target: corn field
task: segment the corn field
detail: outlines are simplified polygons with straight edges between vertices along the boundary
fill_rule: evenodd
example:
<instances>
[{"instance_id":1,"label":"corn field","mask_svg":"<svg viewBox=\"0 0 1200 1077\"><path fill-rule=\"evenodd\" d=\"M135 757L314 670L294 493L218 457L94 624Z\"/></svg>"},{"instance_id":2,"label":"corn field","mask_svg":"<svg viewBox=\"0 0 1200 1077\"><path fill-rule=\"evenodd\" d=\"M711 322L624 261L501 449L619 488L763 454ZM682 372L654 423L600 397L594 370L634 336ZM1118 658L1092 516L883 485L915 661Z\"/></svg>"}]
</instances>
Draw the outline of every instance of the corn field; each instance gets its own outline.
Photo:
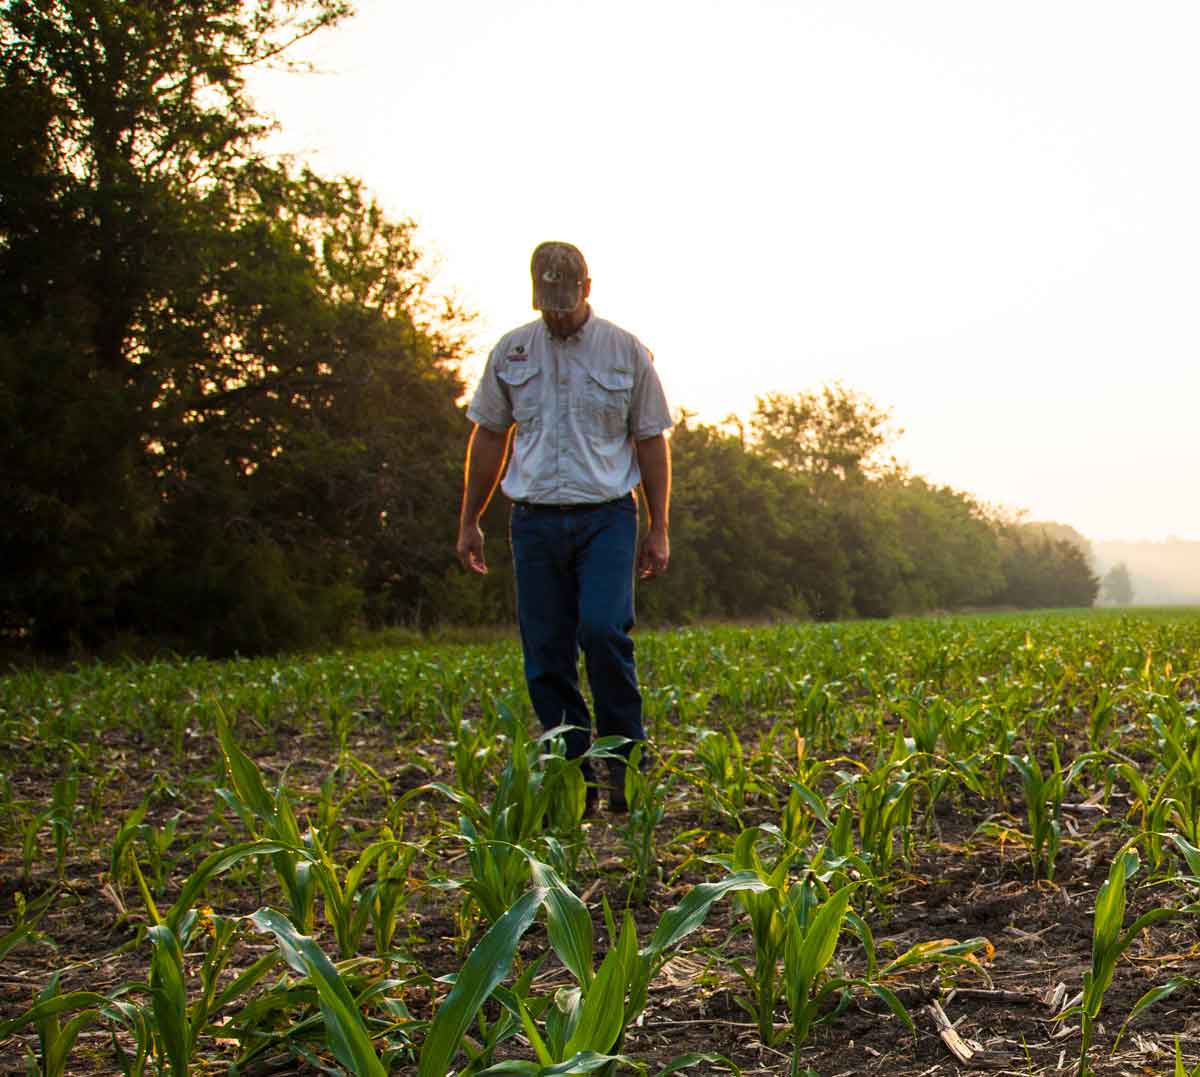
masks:
<instances>
[{"instance_id":1,"label":"corn field","mask_svg":"<svg viewBox=\"0 0 1200 1077\"><path fill-rule=\"evenodd\" d=\"M649 743L623 777L628 811L589 814L582 770L531 717L515 640L385 646L282 660L97 665L61 673L14 671L0 681L0 1071L36 1074L520 1074L891 1074L906 1077L970 1072L1200 1075L1200 611L1002 615L820 625L697 628L638 636ZM613 737L592 746L597 774L622 745Z\"/></svg>"}]
</instances>

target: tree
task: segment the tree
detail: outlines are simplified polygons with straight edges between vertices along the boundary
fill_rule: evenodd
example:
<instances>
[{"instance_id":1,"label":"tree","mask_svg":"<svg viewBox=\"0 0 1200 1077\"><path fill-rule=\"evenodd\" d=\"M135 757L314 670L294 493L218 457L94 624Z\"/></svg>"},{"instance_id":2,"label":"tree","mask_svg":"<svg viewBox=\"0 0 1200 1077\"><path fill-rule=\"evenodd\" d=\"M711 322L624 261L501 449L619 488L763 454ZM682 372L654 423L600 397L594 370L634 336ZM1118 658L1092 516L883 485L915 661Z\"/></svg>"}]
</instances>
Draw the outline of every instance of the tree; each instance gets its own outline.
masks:
<instances>
[{"instance_id":1,"label":"tree","mask_svg":"<svg viewBox=\"0 0 1200 1077\"><path fill-rule=\"evenodd\" d=\"M859 479L881 472L883 465L877 458L879 451L892 442L897 433L890 428L890 413L874 404L869 398L835 382L815 392L804 392L790 396L773 392L757 398L750 424L753 441L757 450L778 466L793 473L821 479Z\"/></svg>"},{"instance_id":2,"label":"tree","mask_svg":"<svg viewBox=\"0 0 1200 1077\"><path fill-rule=\"evenodd\" d=\"M1101 582L1101 596L1104 601L1123 606L1131 605L1134 595L1134 591L1128 568L1124 562L1119 562L1106 573Z\"/></svg>"},{"instance_id":3,"label":"tree","mask_svg":"<svg viewBox=\"0 0 1200 1077\"><path fill-rule=\"evenodd\" d=\"M457 311L440 317L427 302L411 225L388 221L355 181L322 179L256 158L256 142L269 125L245 96L245 72L349 12L346 0L192 0L177 4L99 0L15 0L0 9L0 512L0 557L7 570L0 596L0 621L54 647L127 629L163 630L208 650L286 645L341 624L362 605L364 586L379 586L378 617L411 616L428 578L450 558L431 551L439 528L429 511L450 479L450 430L457 430Z\"/></svg>"}]
</instances>

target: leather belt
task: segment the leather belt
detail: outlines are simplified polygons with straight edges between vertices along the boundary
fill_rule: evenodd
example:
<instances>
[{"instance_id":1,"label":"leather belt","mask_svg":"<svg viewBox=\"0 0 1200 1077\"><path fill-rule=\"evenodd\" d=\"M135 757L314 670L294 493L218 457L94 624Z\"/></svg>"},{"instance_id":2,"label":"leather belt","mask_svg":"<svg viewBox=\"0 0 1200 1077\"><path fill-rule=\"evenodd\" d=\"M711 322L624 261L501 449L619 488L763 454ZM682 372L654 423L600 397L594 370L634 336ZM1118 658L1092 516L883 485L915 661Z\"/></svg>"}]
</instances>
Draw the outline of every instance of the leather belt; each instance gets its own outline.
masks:
<instances>
[{"instance_id":1,"label":"leather belt","mask_svg":"<svg viewBox=\"0 0 1200 1077\"><path fill-rule=\"evenodd\" d=\"M621 504L629 500L631 495L627 494L615 499L601 502L561 504L543 503L537 503L525 501L513 501L513 506L535 512L548 513L560 513L601 508L607 506Z\"/></svg>"}]
</instances>

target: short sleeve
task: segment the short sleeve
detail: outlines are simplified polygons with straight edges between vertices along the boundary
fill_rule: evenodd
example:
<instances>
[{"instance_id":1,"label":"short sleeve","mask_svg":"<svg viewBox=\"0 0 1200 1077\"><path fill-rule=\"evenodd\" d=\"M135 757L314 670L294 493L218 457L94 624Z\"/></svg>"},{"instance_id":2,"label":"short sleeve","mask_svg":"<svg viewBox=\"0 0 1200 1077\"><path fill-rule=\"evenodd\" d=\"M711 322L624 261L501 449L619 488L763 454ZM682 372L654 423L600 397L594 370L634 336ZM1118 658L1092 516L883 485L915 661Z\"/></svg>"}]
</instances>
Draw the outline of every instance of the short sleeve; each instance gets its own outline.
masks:
<instances>
[{"instance_id":1,"label":"short sleeve","mask_svg":"<svg viewBox=\"0 0 1200 1077\"><path fill-rule=\"evenodd\" d=\"M650 352L640 342L635 340L636 360L636 372L630 411L630 429L635 439L644 440L662 434L673 426L669 405Z\"/></svg>"},{"instance_id":2,"label":"short sleeve","mask_svg":"<svg viewBox=\"0 0 1200 1077\"><path fill-rule=\"evenodd\" d=\"M482 376L467 411L467 416L472 422L499 433L507 432L513 421L511 402L508 394L496 374L497 357L501 352L498 344L490 354Z\"/></svg>"}]
</instances>

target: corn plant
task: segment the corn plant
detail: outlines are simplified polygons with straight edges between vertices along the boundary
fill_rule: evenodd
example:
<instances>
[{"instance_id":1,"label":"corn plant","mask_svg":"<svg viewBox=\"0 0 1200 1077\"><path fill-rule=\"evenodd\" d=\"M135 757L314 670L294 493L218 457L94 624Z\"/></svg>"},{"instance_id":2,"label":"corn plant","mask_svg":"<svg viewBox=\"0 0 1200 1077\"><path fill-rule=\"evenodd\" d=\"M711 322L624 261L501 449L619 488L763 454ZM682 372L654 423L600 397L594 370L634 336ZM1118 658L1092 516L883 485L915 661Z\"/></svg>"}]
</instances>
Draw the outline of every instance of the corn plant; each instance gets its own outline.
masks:
<instances>
[{"instance_id":1,"label":"corn plant","mask_svg":"<svg viewBox=\"0 0 1200 1077\"><path fill-rule=\"evenodd\" d=\"M54 784L52 794L52 804L48 818L50 823L55 850L55 867L56 875L60 882L64 879L65 865L69 842L74 832L74 824L77 808L79 777L75 774L71 774L57 780Z\"/></svg>"},{"instance_id":2,"label":"corn plant","mask_svg":"<svg viewBox=\"0 0 1200 1077\"><path fill-rule=\"evenodd\" d=\"M704 780L700 788L706 803L716 815L729 817L741 828L741 816L754 796L769 791L759 780L753 767L748 764L741 742L731 727L722 732L703 730L699 733L695 751L703 771Z\"/></svg>"},{"instance_id":3,"label":"corn plant","mask_svg":"<svg viewBox=\"0 0 1200 1077\"><path fill-rule=\"evenodd\" d=\"M539 907L545 908L549 944L576 981L576 987L557 991L549 1007L514 992L504 995L505 1004L514 1008L538 1061L508 1061L480 1071L480 1075L506 1073L542 1075L598 1071L609 1074L620 1063L636 1064L620 1053L627 1027L639 1018L646 1006L649 984L686 937L700 926L712 905L726 894L763 885L749 873L741 873L716 883L700 884L664 914L649 942L639 950L633 916L627 909L619 932L609 908L604 906L611 947L597 970L594 965L592 924L586 908L549 865L530 859L534 887L497 921L472 952L455 980L455 987L439 1009L422 1050L419 1077L443 1077L477 1010L508 973L520 938L531 925ZM546 1015L540 1029L535 1018L538 1013Z\"/></svg>"},{"instance_id":4,"label":"corn plant","mask_svg":"<svg viewBox=\"0 0 1200 1077\"><path fill-rule=\"evenodd\" d=\"M764 884L761 890L744 890L735 894L735 902L746 914L754 947L753 964L735 960L734 969L750 994L735 1000L756 1023L760 1041L767 1046L773 1046L779 1038L775 1028L775 1010L784 993L779 966L783 956L789 921L788 901L799 897L801 890L789 885L789 875L801 852L798 846L783 841L778 857L773 864L764 864L757 849L760 839L770 832L783 836L776 828L751 827L738 836L727 866L733 872L750 872Z\"/></svg>"},{"instance_id":5,"label":"corn plant","mask_svg":"<svg viewBox=\"0 0 1200 1077\"><path fill-rule=\"evenodd\" d=\"M1140 831L1140 840L1153 870L1162 869L1166 855L1164 840L1174 803L1169 794L1177 763L1156 781L1145 776L1134 762L1122 756L1117 756L1116 770L1129 788L1129 808L1125 820L1133 821Z\"/></svg>"},{"instance_id":6,"label":"corn plant","mask_svg":"<svg viewBox=\"0 0 1200 1077\"><path fill-rule=\"evenodd\" d=\"M338 970L312 938L298 931L290 921L273 910L263 908L249 917L249 921L261 932L274 935L284 959L293 970L305 977L315 990L324 1022L329 1046L340 1064L357 1077L386 1077L387 1072L373 1044L371 1036L359 1011L361 1000L353 995Z\"/></svg>"},{"instance_id":7,"label":"corn plant","mask_svg":"<svg viewBox=\"0 0 1200 1077\"><path fill-rule=\"evenodd\" d=\"M420 848L414 844L395 841L392 831L386 826L381 828L380 839L390 845L381 852L376 861L376 879L364 892L362 898L368 909L377 956L387 965L394 959L393 942L400 913L405 909L410 888L411 868Z\"/></svg>"},{"instance_id":8,"label":"corn plant","mask_svg":"<svg viewBox=\"0 0 1200 1077\"><path fill-rule=\"evenodd\" d=\"M853 802L856 811L861 855L870 865L872 874L879 879L886 878L898 846L906 857L911 852L912 834L911 825L916 791L923 785L923 777L912 769L913 753L911 744L898 731L889 748L880 752L872 768L858 763L858 773L837 771L841 783L829 797L835 803Z\"/></svg>"},{"instance_id":9,"label":"corn plant","mask_svg":"<svg viewBox=\"0 0 1200 1077\"><path fill-rule=\"evenodd\" d=\"M1030 830L1029 839L1030 857L1034 878L1052 879L1061 841L1061 814L1065 783L1057 744L1051 742L1051 770L1045 775L1035 757L1007 755L1005 760L1020 773L1025 798L1027 818Z\"/></svg>"},{"instance_id":10,"label":"corn plant","mask_svg":"<svg viewBox=\"0 0 1200 1077\"><path fill-rule=\"evenodd\" d=\"M627 765L624 769L624 792L629 812L620 830L630 868L629 900L638 904L645 899L648 880L659 867L655 837L655 830L665 817L665 801L667 788L663 779L668 771L667 767L648 773L642 769L643 745L639 743L632 747Z\"/></svg>"},{"instance_id":11,"label":"corn plant","mask_svg":"<svg viewBox=\"0 0 1200 1077\"><path fill-rule=\"evenodd\" d=\"M533 923L546 891L540 887L526 893L496 920L472 950L455 980L453 988L440 1005L421 1048L418 1066L418 1077L448 1077L451 1064L480 1008L505 977L512 965L521 938Z\"/></svg>"},{"instance_id":12,"label":"corn plant","mask_svg":"<svg viewBox=\"0 0 1200 1077\"><path fill-rule=\"evenodd\" d=\"M343 875L318 831L314 829L304 835L304 847L312 854L311 875L322 895L325 917L333 929L341 958L349 958L356 954L367 925L372 916L379 922L383 908L377 903L378 891L368 894L367 872L380 861L410 847L405 843L385 837L368 845ZM385 929L389 938L395 928Z\"/></svg>"},{"instance_id":13,"label":"corn plant","mask_svg":"<svg viewBox=\"0 0 1200 1077\"><path fill-rule=\"evenodd\" d=\"M1085 1077L1092 1073L1089 1060L1096 1022L1120 957L1144 928L1180 915L1178 910L1163 908L1152 909L1138 918L1126 929L1122 930L1126 903L1126 883L1138 869L1140 862L1136 849L1127 846L1118 853L1112 864L1107 878L1097 894L1094 916L1092 965L1083 977L1083 997L1079 1006L1067 1011L1063 1016L1079 1012L1081 1019L1080 1074Z\"/></svg>"},{"instance_id":14,"label":"corn plant","mask_svg":"<svg viewBox=\"0 0 1200 1077\"><path fill-rule=\"evenodd\" d=\"M50 888L32 902L27 902L23 894L19 891L14 895L13 924L0 938L0 961L4 960L11 951L23 943L34 942L53 948L53 944L38 928L39 922L53 904L59 893L55 888Z\"/></svg>"},{"instance_id":15,"label":"corn plant","mask_svg":"<svg viewBox=\"0 0 1200 1077\"><path fill-rule=\"evenodd\" d=\"M259 768L237 745L222 711L218 706L215 712L216 731L232 789L218 789L217 794L237 815L253 837L278 843L278 849L270 858L289 902L292 919L300 931L311 932L314 926L315 887L309 858L300 852L303 842L294 811L282 780L272 795L268 793Z\"/></svg>"},{"instance_id":16,"label":"corn plant","mask_svg":"<svg viewBox=\"0 0 1200 1077\"><path fill-rule=\"evenodd\" d=\"M494 723L477 722L463 716L457 723L456 736L447 746L454 764L457 784L460 789L479 800L484 797L486 777L499 750Z\"/></svg>"},{"instance_id":17,"label":"corn plant","mask_svg":"<svg viewBox=\"0 0 1200 1077\"><path fill-rule=\"evenodd\" d=\"M1159 712L1151 715L1150 724L1157 735L1162 763L1167 770L1162 786L1171 802L1170 816L1176 827L1191 844L1200 846L1200 724L1194 716L1187 713L1177 700L1167 697L1159 697L1156 701Z\"/></svg>"},{"instance_id":18,"label":"corn plant","mask_svg":"<svg viewBox=\"0 0 1200 1077\"><path fill-rule=\"evenodd\" d=\"M821 1015L821 1009L830 995L856 985L867 987L881 998L893 1013L912 1029L912 1021L903 1005L889 988L870 979L853 979L830 974L829 970L848 911L854 884L846 884L817 905L812 899L813 891L797 888L799 898L787 901L783 951L784 996L790 1020L792 1051L791 1076L798 1077L801 1073L801 1052L814 1023L827 1019Z\"/></svg>"}]
</instances>

